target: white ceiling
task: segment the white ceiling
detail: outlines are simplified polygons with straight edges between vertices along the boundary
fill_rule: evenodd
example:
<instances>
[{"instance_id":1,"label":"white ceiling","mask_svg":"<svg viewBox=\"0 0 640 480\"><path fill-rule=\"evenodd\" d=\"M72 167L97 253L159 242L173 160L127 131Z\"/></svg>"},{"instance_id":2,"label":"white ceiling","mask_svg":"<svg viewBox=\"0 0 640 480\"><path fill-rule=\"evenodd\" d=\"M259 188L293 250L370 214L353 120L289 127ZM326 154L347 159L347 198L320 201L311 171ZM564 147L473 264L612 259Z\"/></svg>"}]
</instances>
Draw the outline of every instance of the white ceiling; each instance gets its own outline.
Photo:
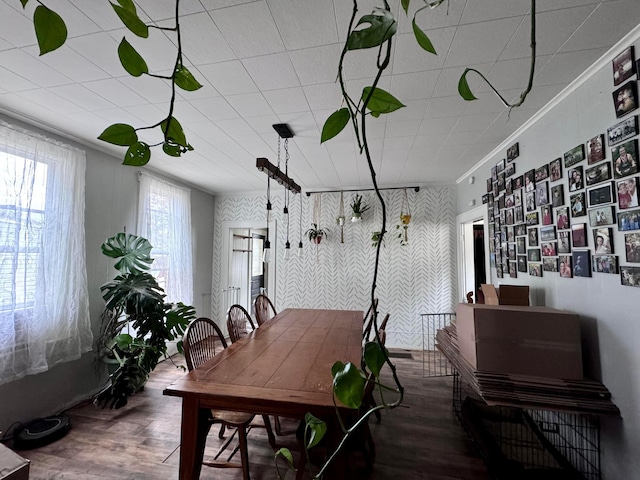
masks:
<instances>
[{"instance_id":1,"label":"white ceiling","mask_svg":"<svg viewBox=\"0 0 640 480\"><path fill-rule=\"evenodd\" d=\"M290 142L290 174L304 189L364 187L372 185L364 157L358 156L349 130L321 146L319 134L328 115L342 106L339 88L335 82L337 63L353 3L346 0L181 0L184 62L205 87L195 92L178 91L175 113L195 150L180 158L167 157L156 147L149 166L213 193L262 190L267 177L255 169L255 157L266 157L275 163L278 137L271 125L287 122L296 135ZM472 79L470 83L480 100L469 103L457 97L457 81L466 66L479 67L508 98L516 98L527 83L529 59L529 0L452 0L418 18L431 37L439 56L430 55L417 47L399 0L390 1L400 21L390 66L379 84L406 104L406 108L370 121L369 137L381 186L452 183L484 157L640 22L639 0L538 0L538 58L534 90L524 106L510 115L484 85ZM139 39L124 28L106 0L51 0L45 3L62 15L69 28L69 41L60 49L39 58L31 17L36 2L30 2L24 12L19 0L0 0L0 110L122 157L125 149L108 145L95 139L109 124L122 122L138 126L154 124L166 115L171 90L166 82L148 77L131 78L118 62L117 46L124 35L144 57L153 73L167 74L176 56L172 36L151 28L149 40ZM375 72L373 51L351 53L346 72L349 86L356 98ZM170 26L175 0L137 0L141 17ZM359 12L370 13L373 1L362 1Z\"/></svg>"}]
</instances>

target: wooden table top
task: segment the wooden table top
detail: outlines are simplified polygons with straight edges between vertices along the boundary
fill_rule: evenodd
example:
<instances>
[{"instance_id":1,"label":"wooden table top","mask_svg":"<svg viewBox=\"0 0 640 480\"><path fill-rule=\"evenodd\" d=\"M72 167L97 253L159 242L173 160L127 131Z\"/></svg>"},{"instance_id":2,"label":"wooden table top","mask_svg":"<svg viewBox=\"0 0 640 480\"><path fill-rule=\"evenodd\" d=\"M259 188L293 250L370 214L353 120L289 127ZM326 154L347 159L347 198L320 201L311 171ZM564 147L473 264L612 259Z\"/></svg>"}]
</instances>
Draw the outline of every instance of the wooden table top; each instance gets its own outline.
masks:
<instances>
[{"instance_id":1,"label":"wooden table top","mask_svg":"<svg viewBox=\"0 0 640 480\"><path fill-rule=\"evenodd\" d=\"M317 415L322 415L333 409L331 366L337 361L352 362L359 366L362 354L362 333L363 311L295 309L286 309L257 329L245 338L218 353L214 358L190 372L164 390L165 395L197 398L201 408L211 408L300 417L309 411Z\"/></svg>"}]
</instances>

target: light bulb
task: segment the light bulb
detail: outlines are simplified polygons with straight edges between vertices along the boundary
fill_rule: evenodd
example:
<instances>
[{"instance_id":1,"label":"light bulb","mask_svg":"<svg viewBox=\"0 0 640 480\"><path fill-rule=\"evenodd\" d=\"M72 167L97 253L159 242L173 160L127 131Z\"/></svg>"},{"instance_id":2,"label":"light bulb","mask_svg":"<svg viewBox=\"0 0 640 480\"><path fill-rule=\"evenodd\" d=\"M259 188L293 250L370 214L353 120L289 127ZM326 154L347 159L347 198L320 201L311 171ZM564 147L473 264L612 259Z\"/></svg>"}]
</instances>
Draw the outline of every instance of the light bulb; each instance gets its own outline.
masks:
<instances>
[{"instance_id":1,"label":"light bulb","mask_svg":"<svg viewBox=\"0 0 640 480\"><path fill-rule=\"evenodd\" d=\"M270 242L266 239L264 243L263 258L263 262L268 264L271 260L271 255Z\"/></svg>"},{"instance_id":2,"label":"light bulb","mask_svg":"<svg viewBox=\"0 0 640 480\"><path fill-rule=\"evenodd\" d=\"M290 248L286 247L284 253L284 260L288 260L290 257Z\"/></svg>"}]
</instances>

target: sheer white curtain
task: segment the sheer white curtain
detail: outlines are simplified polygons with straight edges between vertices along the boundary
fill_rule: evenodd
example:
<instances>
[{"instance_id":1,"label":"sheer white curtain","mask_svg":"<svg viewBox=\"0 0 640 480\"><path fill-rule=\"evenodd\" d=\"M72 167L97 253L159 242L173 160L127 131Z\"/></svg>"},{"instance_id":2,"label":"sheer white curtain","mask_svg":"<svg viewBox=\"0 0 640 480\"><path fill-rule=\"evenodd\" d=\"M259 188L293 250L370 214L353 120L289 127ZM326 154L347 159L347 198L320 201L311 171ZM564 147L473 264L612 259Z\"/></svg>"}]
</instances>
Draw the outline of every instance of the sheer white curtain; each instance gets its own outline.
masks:
<instances>
[{"instance_id":1,"label":"sheer white curtain","mask_svg":"<svg viewBox=\"0 0 640 480\"><path fill-rule=\"evenodd\" d=\"M93 341L90 325L85 258L84 208L85 204L85 152L0 121L0 383L8 383L26 375L41 373L59 363L76 359L83 353L91 350Z\"/></svg>"},{"instance_id":2,"label":"sheer white curtain","mask_svg":"<svg viewBox=\"0 0 640 480\"><path fill-rule=\"evenodd\" d=\"M190 190L146 172L141 172L139 176L140 186L138 224L138 234L148 239L153 247L151 255L154 259L151 272L157 277L159 283L165 290L167 302L182 302L189 305L193 304L193 281Z\"/></svg>"}]
</instances>

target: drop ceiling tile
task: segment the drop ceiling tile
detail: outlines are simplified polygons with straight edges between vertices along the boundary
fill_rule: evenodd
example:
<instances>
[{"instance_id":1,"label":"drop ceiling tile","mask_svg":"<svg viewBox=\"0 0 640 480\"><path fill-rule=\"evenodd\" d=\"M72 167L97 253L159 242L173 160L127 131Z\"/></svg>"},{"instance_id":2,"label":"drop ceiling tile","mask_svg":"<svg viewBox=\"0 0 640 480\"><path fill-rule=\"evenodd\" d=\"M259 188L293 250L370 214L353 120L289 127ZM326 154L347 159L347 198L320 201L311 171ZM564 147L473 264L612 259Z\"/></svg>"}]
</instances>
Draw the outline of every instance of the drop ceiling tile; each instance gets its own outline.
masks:
<instances>
[{"instance_id":1,"label":"drop ceiling tile","mask_svg":"<svg viewBox=\"0 0 640 480\"><path fill-rule=\"evenodd\" d=\"M442 135L446 136L450 133L457 121L457 117L429 118L425 117L420 125L417 135Z\"/></svg>"},{"instance_id":2,"label":"drop ceiling tile","mask_svg":"<svg viewBox=\"0 0 640 480\"><path fill-rule=\"evenodd\" d=\"M340 45L335 44L289 52L290 58L301 84L306 85L334 82L337 78L338 62L341 49Z\"/></svg>"},{"instance_id":3,"label":"drop ceiling tile","mask_svg":"<svg viewBox=\"0 0 640 480\"><path fill-rule=\"evenodd\" d=\"M175 0L136 0L136 3L140 12L144 12L151 20L157 21L167 19L174 20L176 7ZM186 17L192 14L202 12L204 9L200 2L184 2L180 4L180 13L182 18Z\"/></svg>"},{"instance_id":4,"label":"drop ceiling tile","mask_svg":"<svg viewBox=\"0 0 640 480\"><path fill-rule=\"evenodd\" d=\"M234 95L228 95L226 98L229 103L238 113L243 118L248 117L261 116L273 114L273 111L261 93L246 93L248 94Z\"/></svg>"},{"instance_id":5,"label":"drop ceiling tile","mask_svg":"<svg viewBox=\"0 0 640 480\"><path fill-rule=\"evenodd\" d=\"M394 73L397 74L438 69L442 67L447 57L447 53L453 41L456 28L451 27L435 30L431 33L430 38L438 55L434 55L422 49L417 43L413 34L399 35L396 40L396 44L392 67Z\"/></svg>"},{"instance_id":6,"label":"drop ceiling tile","mask_svg":"<svg viewBox=\"0 0 640 480\"><path fill-rule=\"evenodd\" d=\"M421 123L422 118L421 119L413 120L394 122L393 123L389 122L386 129L386 138L400 137L415 136L417 133Z\"/></svg>"},{"instance_id":7,"label":"drop ceiling tile","mask_svg":"<svg viewBox=\"0 0 640 480\"><path fill-rule=\"evenodd\" d=\"M150 73L157 74L164 72L170 73L173 69L177 52L176 39L174 32L166 32L155 29L149 29L149 34L148 38L142 38L133 34L127 29L123 27L109 32L109 34L119 46L123 38L142 56L148 67ZM129 75L121 65L120 71L120 75Z\"/></svg>"},{"instance_id":8,"label":"drop ceiling tile","mask_svg":"<svg viewBox=\"0 0 640 480\"><path fill-rule=\"evenodd\" d=\"M275 113L279 114L299 112L309 111L309 108L306 97L302 88L299 87L262 92L265 98Z\"/></svg>"},{"instance_id":9,"label":"drop ceiling tile","mask_svg":"<svg viewBox=\"0 0 640 480\"><path fill-rule=\"evenodd\" d=\"M68 0L55 2L55 5L48 5L52 8L63 18L68 28L68 38L82 37L86 35L96 33L102 29L84 13L83 8L79 8ZM30 12L30 6L36 2L30 2L25 11ZM118 18L112 9L111 16Z\"/></svg>"},{"instance_id":10,"label":"drop ceiling tile","mask_svg":"<svg viewBox=\"0 0 640 480\"><path fill-rule=\"evenodd\" d=\"M310 0L298 0L294 2L287 0L269 0L269 7L272 13L287 50L293 50L318 46L329 43L333 43L338 41L336 21L334 14L333 2Z\"/></svg>"},{"instance_id":11,"label":"drop ceiling tile","mask_svg":"<svg viewBox=\"0 0 640 480\"><path fill-rule=\"evenodd\" d=\"M465 115L469 114L498 113L502 112L507 108L495 93L487 91L488 92L476 93L477 99L473 101L469 101L464 112ZM523 89L518 89L517 92L514 90L505 91L500 93L508 99L512 99L516 93L518 96ZM534 89L541 87L534 87Z\"/></svg>"},{"instance_id":12,"label":"drop ceiling tile","mask_svg":"<svg viewBox=\"0 0 640 480\"><path fill-rule=\"evenodd\" d=\"M236 60L235 61L223 62L200 66L199 69L201 73L214 87L221 95L231 95L245 93L249 93L258 91L257 87L240 61Z\"/></svg>"},{"instance_id":13,"label":"drop ceiling tile","mask_svg":"<svg viewBox=\"0 0 640 480\"><path fill-rule=\"evenodd\" d=\"M489 72L483 72L492 84L499 91L518 88L524 90L528 84L530 71L530 66L531 62L529 58L523 58L511 60L499 61L495 63ZM545 65L552 58L548 56L536 57L536 63L539 68ZM477 89L478 92L488 92L489 88L486 83Z\"/></svg>"},{"instance_id":14,"label":"drop ceiling tile","mask_svg":"<svg viewBox=\"0 0 640 480\"><path fill-rule=\"evenodd\" d=\"M424 118L427 107L430 100L422 99L420 100L414 100L405 102L406 106L389 114L385 115L387 118L387 124L408 121L406 120L420 121Z\"/></svg>"},{"instance_id":15,"label":"drop ceiling tile","mask_svg":"<svg viewBox=\"0 0 640 480\"><path fill-rule=\"evenodd\" d=\"M196 65L228 61L233 60L237 58L227 41L223 36L209 14L203 13L188 16L181 20L182 25L181 32L184 47L183 54L189 61Z\"/></svg>"},{"instance_id":16,"label":"drop ceiling tile","mask_svg":"<svg viewBox=\"0 0 640 480\"><path fill-rule=\"evenodd\" d=\"M459 118L457 124L452 128L452 133L477 132L482 132L496 120L500 114L498 113L486 113L482 114L464 115Z\"/></svg>"},{"instance_id":17,"label":"drop ceiling tile","mask_svg":"<svg viewBox=\"0 0 640 480\"><path fill-rule=\"evenodd\" d=\"M505 45L512 36L520 22L520 18L509 18L474 24L462 25L457 30L444 64L445 67L464 66L469 64L488 63L496 61L502 52Z\"/></svg>"},{"instance_id":18,"label":"drop ceiling tile","mask_svg":"<svg viewBox=\"0 0 640 480\"><path fill-rule=\"evenodd\" d=\"M115 79L107 79L91 82L84 83L86 87L95 93L117 103L119 107L124 107L144 104L147 103L145 99L133 91L122 83Z\"/></svg>"},{"instance_id":19,"label":"drop ceiling tile","mask_svg":"<svg viewBox=\"0 0 640 480\"><path fill-rule=\"evenodd\" d=\"M150 103L169 103L171 96L171 87L168 81L143 75L139 77L125 76L118 78L118 81L127 86L132 91L139 95Z\"/></svg>"},{"instance_id":20,"label":"drop ceiling tile","mask_svg":"<svg viewBox=\"0 0 640 480\"><path fill-rule=\"evenodd\" d=\"M262 135L270 135L275 132L272 126L275 123L280 123L274 120L274 115L267 115L265 116L253 117L245 119L247 122L257 134ZM273 103L272 106L273 109Z\"/></svg>"},{"instance_id":21,"label":"drop ceiling tile","mask_svg":"<svg viewBox=\"0 0 640 480\"><path fill-rule=\"evenodd\" d=\"M137 118L138 120L135 125L136 128L153 125L167 117L167 111L164 110L155 105L146 104L144 105L140 105L125 107L124 110ZM184 120L177 113L173 116L183 125L185 125ZM153 133L156 135L161 135L160 129L155 128ZM142 131L146 134L147 130Z\"/></svg>"},{"instance_id":22,"label":"drop ceiling tile","mask_svg":"<svg viewBox=\"0 0 640 480\"><path fill-rule=\"evenodd\" d=\"M84 110L91 111L104 109L115 108L116 106L111 102L80 84L74 84L72 85L68 85L50 88L49 90L59 96L79 106Z\"/></svg>"},{"instance_id":23,"label":"drop ceiling tile","mask_svg":"<svg viewBox=\"0 0 640 480\"><path fill-rule=\"evenodd\" d=\"M242 136L255 135L255 133L248 123L241 118L237 118L235 119L231 119L220 121L215 122L218 127L224 132L232 138L234 138L237 136Z\"/></svg>"},{"instance_id":24,"label":"drop ceiling tile","mask_svg":"<svg viewBox=\"0 0 640 480\"><path fill-rule=\"evenodd\" d=\"M378 72L377 65L377 49L360 49L358 50L349 51L345 57L343 67L343 77L346 79L374 79ZM331 63L334 67L334 78L337 78L339 56L334 58Z\"/></svg>"},{"instance_id":25,"label":"drop ceiling tile","mask_svg":"<svg viewBox=\"0 0 640 480\"><path fill-rule=\"evenodd\" d=\"M22 47L30 45L35 45L37 42L34 31L33 22L27 12L23 11L19 2L12 2L11 6L8 2L0 2L0 37L5 41L11 45ZM6 49L3 46L2 50Z\"/></svg>"},{"instance_id":26,"label":"drop ceiling tile","mask_svg":"<svg viewBox=\"0 0 640 480\"><path fill-rule=\"evenodd\" d=\"M194 106L209 119L215 121L240 118L238 114L223 97L214 97L212 98L207 98L199 100Z\"/></svg>"},{"instance_id":27,"label":"drop ceiling tile","mask_svg":"<svg viewBox=\"0 0 640 480\"><path fill-rule=\"evenodd\" d=\"M39 61L23 51L16 49L0 52L0 64L9 66L14 73L28 79L42 87L49 87L74 83L71 79L63 75Z\"/></svg>"},{"instance_id":28,"label":"drop ceiling tile","mask_svg":"<svg viewBox=\"0 0 640 480\"><path fill-rule=\"evenodd\" d=\"M538 85L568 84L572 81L607 50L603 48L599 49L576 51L560 53L551 58L544 68L536 74L535 83Z\"/></svg>"},{"instance_id":29,"label":"drop ceiling tile","mask_svg":"<svg viewBox=\"0 0 640 480\"><path fill-rule=\"evenodd\" d=\"M446 97L432 98L429 102L425 115L425 118L433 118L459 116L464 113L466 106L466 101L458 96Z\"/></svg>"},{"instance_id":30,"label":"drop ceiling tile","mask_svg":"<svg viewBox=\"0 0 640 480\"><path fill-rule=\"evenodd\" d=\"M208 11L215 10L245 3L248 1L259 1L257 0L202 0L201 2Z\"/></svg>"},{"instance_id":31,"label":"drop ceiling tile","mask_svg":"<svg viewBox=\"0 0 640 480\"><path fill-rule=\"evenodd\" d=\"M71 48L87 60L93 63L110 75L115 77L123 74L123 68L119 60L117 50L119 42L117 42L107 33L103 32L85 36L80 38L72 38L67 40L66 46Z\"/></svg>"},{"instance_id":32,"label":"drop ceiling tile","mask_svg":"<svg viewBox=\"0 0 640 480\"><path fill-rule=\"evenodd\" d=\"M51 110L58 113L63 114L78 112L84 110L79 106L45 89L34 89L18 93L21 97L34 103L42 105Z\"/></svg>"},{"instance_id":33,"label":"drop ceiling tile","mask_svg":"<svg viewBox=\"0 0 640 480\"><path fill-rule=\"evenodd\" d=\"M174 116L179 119L184 128L185 127L192 123L199 122L205 122L208 120L206 116L201 113L193 104L187 101L181 100L175 102L174 107Z\"/></svg>"},{"instance_id":34,"label":"drop ceiling tile","mask_svg":"<svg viewBox=\"0 0 640 480\"><path fill-rule=\"evenodd\" d=\"M412 145L412 150L419 151L424 151L429 152L435 147L440 147L444 142L446 138L447 134L429 134L427 135L420 135L416 136Z\"/></svg>"},{"instance_id":35,"label":"drop ceiling tile","mask_svg":"<svg viewBox=\"0 0 640 480\"><path fill-rule=\"evenodd\" d=\"M39 50L37 46L29 46L22 50L39 61L75 82L83 82L109 78L108 74L94 63L88 60L71 48L63 48L54 52L41 56L39 54Z\"/></svg>"},{"instance_id":36,"label":"drop ceiling tile","mask_svg":"<svg viewBox=\"0 0 640 480\"><path fill-rule=\"evenodd\" d=\"M433 30L445 27L457 26L460 22L461 16L467 2L466 0L450 0L434 9L426 9L419 13L416 20L419 27L426 32L429 37ZM401 33L412 33L412 20L415 11L423 5L418 2L413 2L410 6L409 15L405 15L402 9L397 17L398 23L398 31Z\"/></svg>"},{"instance_id":37,"label":"drop ceiling tile","mask_svg":"<svg viewBox=\"0 0 640 480\"><path fill-rule=\"evenodd\" d=\"M125 123L130 125L134 125L139 122L139 119L134 115L127 111L123 108L115 108L111 109L106 109L93 112L104 120L102 127L102 131L111 124L120 123Z\"/></svg>"},{"instance_id":38,"label":"drop ceiling tile","mask_svg":"<svg viewBox=\"0 0 640 480\"><path fill-rule=\"evenodd\" d=\"M25 78L20 76L5 68L0 65L0 87L10 92L18 92L38 88L38 86Z\"/></svg>"},{"instance_id":39,"label":"drop ceiling tile","mask_svg":"<svg viewBox=\"0 0 640 480\"><path fill-rule=\"evenodd\" d=\"M431 97L439 76L439 71L426 71L420 72L404 74L394 75L391 80L391 93L397 98L402 101L406 101L422 99L427 99Z\"/></svg>"},{"instance_id":40,"label":"drop ceiling tile","mask_svg":"<svg viewBox=\"0 0 640 480\"><path fill-rule=\"evenodd\" d=\"M234 52L239 58L243 58L280 52L285 51L281 36L266 2L252 2L223 9L216 11L214 21Z\"/></svg>"},{"instance_id":41,"label":"drop ceiling tile","mask_svg":"<svg viewBox=\"0 0 640 480\"><path fill-rule=\"evenodd\" d=\"M260 90L264 91L299 86L299 82L295 71L287 53L277 53L279 54L266 55L243 59L242 63L249 74Z\"/></svg>"},{"instance_id":42,"label":"drop ceiling tile","mask_svg":"<svg viewBox=\"0 0 640 480\"><path fill-rule=\"evenodd\" d=\"M530 11L531 4L529 0L492 0L490 1L477 1L467 2L460 23L461 24L477 23L506 18L515 17L520 17L526 14Z\"/></svg>"},{"instance_id":43,"label":"drop ceiling tile","mask_svg":"<svg viewBox=\"0 0 640 480\"><path fill-rule=\"evenodd\" d=\"M322 84L304 86L303 89L307 98L309 105L312 110L319 109L325 109L335 107L334 111L340 108L342 96L341 93L340 86L335 83L326 83Z\"/></svg>"}]
</instances>

